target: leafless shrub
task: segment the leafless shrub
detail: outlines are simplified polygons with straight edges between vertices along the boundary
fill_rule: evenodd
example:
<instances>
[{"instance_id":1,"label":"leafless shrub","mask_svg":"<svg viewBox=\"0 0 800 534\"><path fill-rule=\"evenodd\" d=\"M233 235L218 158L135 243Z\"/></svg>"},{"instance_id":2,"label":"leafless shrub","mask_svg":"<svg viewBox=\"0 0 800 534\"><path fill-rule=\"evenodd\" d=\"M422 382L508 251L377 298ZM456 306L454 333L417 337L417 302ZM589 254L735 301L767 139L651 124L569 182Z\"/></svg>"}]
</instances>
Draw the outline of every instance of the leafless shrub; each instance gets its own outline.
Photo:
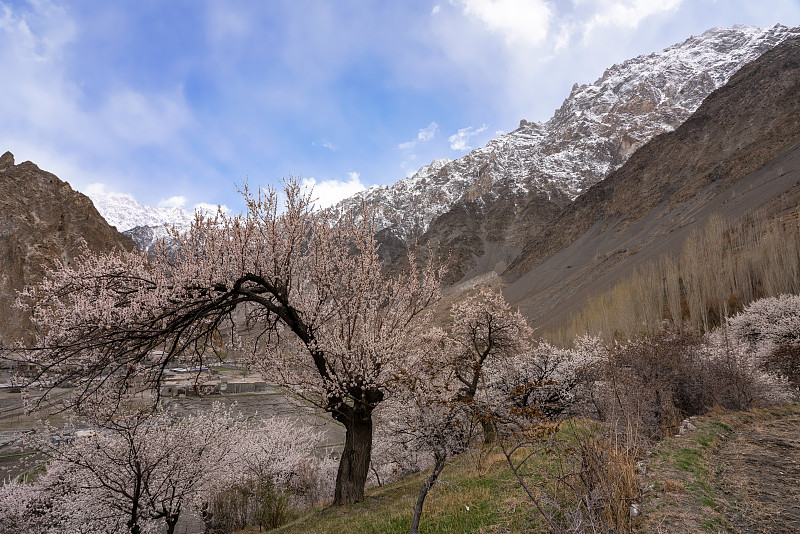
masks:
<instances>
[{"instance_id":1,"label":"leafless shrub","mask_svg":"<svg viewBox=\"0 0 800 534\"><path fill-rule=\"evenodd\" d=\"M556 533L577 532L630 532L632 527L631 506L640 496L640 488L635 464L641 453L643 441L633 421L623 427L574 421L565 423L558 433L557 427L541 428L523 438L506 433L500 444L512 472L545 521L549 530ZM544 467L538 464L544 460Z\"/></svg>"},{"instance_id":2,"label":"leafless shrub","mask_svg":"<svg viewBox=\"0 0 800 534\"><path fill-rule=\"evenodd\" d=\"M683 332L663 331L659 334L615 346L606 359L599 362L594 369L594 387L591 391L592 416L608 423L614 423L612 414L624 414L628 417L635 416L645 435L653 440L675 433L682 418L702 414L714 406L737 410L746 409L760 402L764 392L762 374L736 345L727 344L723 339L708 340Z\"/></svg>"},{"instance_id":3,"label":"leafless shrub","mask_svg":"<svg viewBox=\"0 0 800 534\"><path fill-rule=\"evenodd\" d=\"M224 534L256 525L260 528L273 529L284 524L290 517L291 512L289 492L275 485L273 481L267 478L262 478L234 484L230 487L216 494L203 510L203 514L207 532Z\"/></svg>"},{"instance_id":4,"label":"leafless shrub","mask_svg":"<svg viewBox=\"0 0 800 534\"><path fill-rule=\"evenodd\" d=\"M785 343L779 346L764 356L763 366L766 371L786 379L791 386L800 393L800 344Z\"/></svg>"}]
</instances>

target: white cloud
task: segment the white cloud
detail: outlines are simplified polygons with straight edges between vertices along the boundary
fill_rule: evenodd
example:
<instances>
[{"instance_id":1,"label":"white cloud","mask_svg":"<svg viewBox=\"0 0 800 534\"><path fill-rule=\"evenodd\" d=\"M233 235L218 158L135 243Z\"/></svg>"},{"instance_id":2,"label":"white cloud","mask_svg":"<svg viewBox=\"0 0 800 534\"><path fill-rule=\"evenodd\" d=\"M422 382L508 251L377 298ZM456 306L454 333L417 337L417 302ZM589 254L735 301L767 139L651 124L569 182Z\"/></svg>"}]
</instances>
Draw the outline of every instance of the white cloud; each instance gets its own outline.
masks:
<instances>
[{"instance_id":1,"label":"white cloud","mask_svg":"<svg viewBox=\"0 0 800 534\"><path fill-rule=\"evenodd\" d=\"M348 180L324 180L319 182L313 178L302 178L301 185L306 191L313 190L312 195L314 202L316 208L326 208L334 205L338 202L355 194L365 189L365 185L361 182L359 172L348 172Z\"/></svg>"},{"instance_id":2,"label":"white cloud","mask_svg":"<svg viewBox=\"0 0 800 534\"><path fill-rule=\"evenodd\" d=\"M439 130L437 122L431 122L428 126L424 128L419 130L418 135L418 139L422 141L429 141L433 139Z\"/></svg>"},{"instance_id":3,"label":"white cloud","mask_svg":"<svg viewBox=\"0 0 800 534\"><path fill-rule=\"evenodd\" d=\"M605 27L618 27L630 29L636 29L641 21L651 16L676 10L681 4L683 0L661 0L657 2L650 0L596 0L597 9L594 15L585 23L583 33L585 40L596 28Z\"/></svg>"},{"instance_id":4,"label":"white cloud","mask_svg":"<svg viewBox=\"0 0 800 534\"><path fill-rule=\"evenodd\" d=\"M83 188L82 192L91 198L104 197L108 197L128 199L133 202L136 202L133 195L111 191L109 191L108 187L105 183L95 182L89 184Z\"/></svg>"},{"instance_id":5,"label":"white cloud","mask_svg":"<svg viewBox=\"0 0 800 534\"><path fill-rule=\"evenodd\" d=\"M516 45L538 46L547 39L551 22L554 15L549 4L542 0L451 0L451 4L456 2L462 6L464 14L475 19L482 21L489 31L502 35L507 45L511 46Z\"/></svg>"},{"instance_id":6,"label":"white cloud","mask_svg":"<svg viewBox=\"0 0 800 534\"><path fill-rule=\"evenodd\" d=\"M187 201L187 199L185 196L177 195L178 196L173 196L167 199L162 200L158 202L158 207L171 208L183 208Z\"/></svg>"},{"instance_id":7,"label":"white cloud","mask_svg":"<svg viewBox=\"0 0 800 534\"><path fill-rule=\"evenodd\" d=\"M418 140L413 140L411 141L405 142L398 144L398 148L402 150L407 150L413 148L417 145Z\"/></svg>"},{"instance_id":8,"label":"white cloud","mask_svg":"<svg viewBox=\"0 0 800 534\"><path fill-rule=\"evenodd\" d=\"M164 92L145 92L116 83L105 85L103 81L78 78L72 70L75 50L80 48L79 25L71 12L44 0L10 6L0 1L0 63L3 71L14 75L4 77L0 87L0 141L20 157L25 157L70 182L80 190L93 181L102 181L115 189L137 177L132 163L141 163L141 156L135 153L138 148L156 145L178 161L186 148L180 139L194 121L179 84Z\"/></svg>"},{"instance_id":9,"label":"white cloud","mask_svg":"<svg viewBox=\"0 0 800 534\"><path fill-rule=\"evenodd\" d=\"M225 2L220 0L213 0L207 4L208 15L206 18L206 32L209 38L213 42L223 42L248 36L252 31L254 23L245 14L233 9L229 2Z\"/></svg>"},{"instance_id":10,"label":"white cloud","mask_svg":"<svg viewBox=\"0 0 800 534\"><path fill-rule=\"evenodd\" d=\"M472 147L468 145L470 138L471 138L487 130L488 126L484 123L480 128L476 129L474 127L470 127L459 129L457 133L448 137L451 149L461 151L470 150Z\"/></svg>"},{"instance_id":11,"label":"white cloud","mask_svg":"<svg viewBox=\"0 0 800 534\"><path fill-rule=\"evenodd\" d=\"M402 150L406 150L414 148L421 142L427 142L433 140L439 129L437 122L432 122L427 126L419 130L416 139L398 144L398 148Z\"/></svg>"},{"instance_id":12,"label":"white cloud","mask_svg":"<svg viewBox=\"0 0 800 534\"><path fill-rule=\"evenodd\" d=\"M441 10L441 6L437 4L435 5L434 5L431 11L431 15L435 15L439 13Z\"/></svg>"},{"instance_id":13,"label":"white cloud","mask_svg":"<svg viewBox=\"0 0 800 534\"><path fill-rule=\"evenodd\" d=\"M179 130L189 125L191 119L191 115L181 95L146 95L130 90L123 90L110 95L101 112L102 119L121 142L140 145L153 144L167 144Z\"/></svg>"},{"instance_id":14,"label":"white cloud","mask_svg":"<svg viewBox=\"0 0 800 534\"><path fill-rule=\"evenodd\" d=\"M323 147L328 149L332 151L336 151L336 146L333 144L329 142L324 142L322 145Z\"/></svg>"}]
</instances>

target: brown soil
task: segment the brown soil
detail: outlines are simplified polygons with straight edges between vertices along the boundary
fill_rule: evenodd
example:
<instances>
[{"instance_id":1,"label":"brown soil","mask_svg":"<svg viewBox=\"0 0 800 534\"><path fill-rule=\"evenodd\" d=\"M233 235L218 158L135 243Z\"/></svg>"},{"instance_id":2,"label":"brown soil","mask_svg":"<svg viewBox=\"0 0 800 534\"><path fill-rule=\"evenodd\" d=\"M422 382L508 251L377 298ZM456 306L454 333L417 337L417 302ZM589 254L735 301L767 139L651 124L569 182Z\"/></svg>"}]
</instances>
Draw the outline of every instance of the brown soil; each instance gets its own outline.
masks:
<instances>
[{"instance_id":1,"label":"brown soil","mask_svg":"<svg viewBox=\"0 0 800 534\"><path fill-rule=\"evenodd\" d=\"M737 433L735 437L721 448L717 456L720 468L717 478L718 484L734 496L731 508L725 511L733 529L738 532L757 533L800 533L800 413L787 418L756 424L751 428Z\"/></svg>"},{"instance_id":2,"label":"brown soil","mask_svg":"<svg viewBox=\"0 0 800 534\"><path fill-rule=\"evenodd\" d=\"M662 442L648 460L647 472L644 478L645 495L643 505L643 515L636 530L640 532L702 532L791 533L800 532L800 405L795 404L784 408L735 413L722 413L695 419L696 429Z\"/></svg>"}]
</instances>

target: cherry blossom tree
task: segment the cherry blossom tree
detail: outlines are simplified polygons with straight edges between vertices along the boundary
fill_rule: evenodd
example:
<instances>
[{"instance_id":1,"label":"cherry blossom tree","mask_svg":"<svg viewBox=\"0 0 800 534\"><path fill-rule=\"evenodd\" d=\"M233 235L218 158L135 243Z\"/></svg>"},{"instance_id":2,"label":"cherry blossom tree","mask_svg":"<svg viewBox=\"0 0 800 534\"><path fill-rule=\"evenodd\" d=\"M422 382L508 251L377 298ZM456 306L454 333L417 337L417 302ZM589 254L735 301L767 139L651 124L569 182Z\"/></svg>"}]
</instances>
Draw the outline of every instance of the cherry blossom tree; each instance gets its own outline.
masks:
<instances>
[{"instance_id":1,"label":"cherry blossom tree","mask_svg":"<svg viewBox=\"0 0 800 534\"><path fill-rule=\"evenodd\" d=\"M232 531L255 525L271 528L278 527L287 508L315 504L332 496L336 469L336 464L325 450L319 450L323 435L311 425L298 421L273 417L259 421L251 420L237 425L237 435L231 454L224 460L228 467L221 472L211 490L206 493L201 511L208 527Z\"/></svg>"},{"instance_id":2,"label":"cherry blossom tree","mask_svg":"<svg viewBox=\"0 0 800 534\"><path fill-rule=\"evenodd\" d=\"M510 395L503 389L492 387L512 359L523 356L530 348L531 330L521 315L511 310L501 294L484 288L451 307L452 327L449 333L433 328L419 339L414 365L399 373L401 387L389 399L382 417L381 438L394 446L382 446L385 455L394 460L397 450L410 452L417 462L426 459L430 471L421 484L411 523L411 534L418 532L422 511L427 494L436 482L450 457L466 450L472 443L479 422L485 441L493 441L496 419L507 420L520 410L509 409ZM520 388L515 386L508 387L515 392Z\"/></svg>"},{"instance_id":3,"label":"cherry blossom tree","mask_svg":"<svg viewBox=\"0 0 800 534\"><path fill-rule=\"evenodd\" d=\"M374 459L376 463L388 461L405 469L418 470L431 468L420 487L412 518L411 534L418 532L422 511L427 494L437 481L449 458L468 449L475 433L474 416L470 405L461 400L459 390L461 384L455 378L451 363L456 344L439 328L432 328L418 339L417 348L408 368L399 371L396 386L381 409L378 435L383 455ZM379 466L374 466L377 473Z\"/></svg>"},{"instance_id":4,"label":"cherry blossom tree","mask_svg":"<svg viewBox=\"0 0 800 534\"><path fill-rule=\"evenodd\" d=\"M785 294L780 296L760 299L751 303L739 314L729 320L728 325L734 336L746 342L762 363L762 367L788 381L796 390L800 391L800 296Z\"/></svg>"},{"instance_id":5,"label":"cherry blossom tree","mask_svg":"<svg viewBox=\"0 0 800 534\"><path fill-rule=\"evenodd\" d=\"M2 531L67 533L122 532L173 532L181 514L187 510L208 514L207 503L236 485L255 478L291 492L309 491L309 479L321 471L334 477L327 457L313 455L322 435L307 425L285 419L245 420L216 404L209 412L178 419L164 411L154 415L135 412L78 433L54 429L34 434L29 443L48 458L45 472L32 482L10 481L0 486L0 527Z\"/></svg>"},{"instance_id":6,"label":"cherry blossom tree","mask_svg":"<svg viewBox=\"0 0 800 534\"><path fill-rule=\"evenodd\" d=\"M98 256L86 250L71 265L60 264L39 284L20 295L23 304L31 307L39 345L26 354L42 370L36 381L56 385L78 385L71 404L80 411L83 406L114 403L125 396L157 390L167 366L180 359L200 368L210 356L215 336L224 331L230 341L248 349L268 379L274 380L326 410L347 429L337 477L334 504L361 502L370 461L374 409L381 403L397 370L403 367L433 303L438 299L440 274L432 265L420 271L412 254L407 271L388 279L383 276L370 216L334 218L315 209L296 181L289 180L283 193L284 203L276 190L243 191L247 212L233 217L219 212L213 219L198 214L188 234L172 236L178 252L168 250L162 242L151 256L136 252L119 252Z\"/></svg>"},{"instance_id":7,"label":"cherry blossom tree","mask_svg":"<svg viewBox=\"0 0 800 534\"><path fill-rule=\"evenodd\" d=\"M455 379L460 383L458 398L462 402L472 404L484 430L484 438L487 443L493 441L493 426L488 415L491 411L481 407L482 399L478 396L479 388L486 395L491 395L497 392L486 388L487 371L495 373L507 364L509 360L529 352L533 332L519 311L512 310L500 292L483 289L451 307L451 315L453 319L451 337L456 347L452 361Z\"/></svg>"},{"instance_id":8,"label":"cherry blossom tree","mask_svg":"<svg viewBox=\"0 0 800 534\"><path fill-rule=\"evenodd\" d=\"M745 307L743 311L728 321L729 328L737 336L749 342L753 348L759 351L768 351L783 345L800 345L800 296L785 294L778 297L765 298L754 301Z\"/></svg>"},{"instance_id":9,"label":"cherry blossom tree","mask_svg":"<svg viewBox=\"0 0 800 534\"><path fill-rule=\"evenodd\" d=\"M149 526L166 524L167 534L172 534L182 512L190 507L199 508L200 502L215 484L235 475L235 464L231 457L241 433L240 424L228 411L216 406L208 412L177 419L164 412L148 414L135 411L87 431L69 440L56 439L62 432L53 430L36 438L32 444L49 458L47 469L50 474L39 486L59 495L49 506L53 525L50 530L69 532L83 531L89 525L100 524L105 531L117 529L137 534ZM57 480L56 489L49 484Z\"/></svg>"},{"instance_id":10,"label":"cherry blossom tree","mask_svg":"<svg viewBox=\"0 0 800 534\"><path fill-rule=\"evenodd\" d=\"M514 355L503 360L502 364L493 368L487 376L487 388L498 392L508 400L508 404L519 409L535 408L541 414L553 420L579 411L579 405L589 393L588 388L590 370L603 358L606 351L599 338L584 336L576 339L572 348L561 348L553 345L544 340L539 340L532 344L528 352Z\"/></svg>"},{"instance_id":11,"label":"cherry blossom tree","mask_svg":"<svg viewBox=\"0 0 800 534\"><path fill-rule=\"evenodd\" d=\"M0 532L28 532L37 528L36 521L36 511L39 495L32 485L20 480L9 480L0 485Z\"/></svg>"}]
</instances>

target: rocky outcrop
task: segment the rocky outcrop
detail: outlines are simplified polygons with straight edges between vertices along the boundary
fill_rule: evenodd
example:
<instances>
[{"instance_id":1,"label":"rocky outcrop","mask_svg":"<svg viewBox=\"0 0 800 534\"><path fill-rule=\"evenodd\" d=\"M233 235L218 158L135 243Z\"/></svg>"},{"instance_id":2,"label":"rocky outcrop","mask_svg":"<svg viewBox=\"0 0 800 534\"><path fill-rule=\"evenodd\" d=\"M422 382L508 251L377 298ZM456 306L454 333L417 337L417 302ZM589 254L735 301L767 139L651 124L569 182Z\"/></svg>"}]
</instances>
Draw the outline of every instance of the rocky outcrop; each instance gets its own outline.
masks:
<instances>
[{"instance_id":1,"label":"rocky outcrop","mask_svg":"<svg viewBox=\"0 0 800 534\"><path fill-rule=\"evenodd\" d=\"M54 175L41 169L29 161L16 165L12 153L6 152L0 159L0 341L3 346L8 346L30 334L31 326L25 314L15 308L16 292L40 279L46 267L53 266L56 259L69 264L78 252L83 239L93 251L108 251L118 246L131 251L135 246L132 241L107 224L94 207L89 198L73 189Z\"/></svg>"}]
</instances>

